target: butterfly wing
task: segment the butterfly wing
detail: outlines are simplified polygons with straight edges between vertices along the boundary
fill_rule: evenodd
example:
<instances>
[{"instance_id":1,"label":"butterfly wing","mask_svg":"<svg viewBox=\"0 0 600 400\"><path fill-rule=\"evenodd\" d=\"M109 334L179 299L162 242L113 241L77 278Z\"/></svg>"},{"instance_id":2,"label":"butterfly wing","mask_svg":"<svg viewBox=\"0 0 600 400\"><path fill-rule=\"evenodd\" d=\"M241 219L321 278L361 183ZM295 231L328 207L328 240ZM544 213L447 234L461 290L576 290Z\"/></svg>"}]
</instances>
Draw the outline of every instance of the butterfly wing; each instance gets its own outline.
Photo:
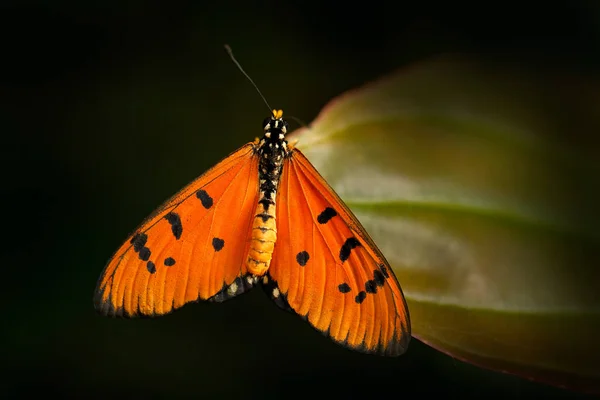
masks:
<instances>
[{"instance_id":1,"label":"butterfly wing","mask_svg":"<svg viewBox=\"0 0 600 400\"><path fill-rule=\"evenodd\" d=\"M254 280L246 274L245 262L249 247L253 212L258 200L258 158L255 153L253 144L249 143L230 155L210 170L192 182L160 207L134 232L109 261L98 282L95 298L96 309L104 315L132 317L138 315L150 316L168 313L188 302L200 300L222 301L244 292L253 286Z\"/></svg>"},{"instance_id":2,"label":"butterfly wing","mask_svg":"<svg viewBox=\"0 0 600 400\"><path fill-rule=\"evenodd\" d=\"M291 309L304 318L315 328L345 346L362 352L394 356L402 354L407 348L410 337L410 323L408 309L401 289L388 263L357 219L302 153L295 148L283 167L277 200L277 217L278 237L269 271L268 281L264 280L264 287L280 307Z\"/></svg>"}]
</instances>

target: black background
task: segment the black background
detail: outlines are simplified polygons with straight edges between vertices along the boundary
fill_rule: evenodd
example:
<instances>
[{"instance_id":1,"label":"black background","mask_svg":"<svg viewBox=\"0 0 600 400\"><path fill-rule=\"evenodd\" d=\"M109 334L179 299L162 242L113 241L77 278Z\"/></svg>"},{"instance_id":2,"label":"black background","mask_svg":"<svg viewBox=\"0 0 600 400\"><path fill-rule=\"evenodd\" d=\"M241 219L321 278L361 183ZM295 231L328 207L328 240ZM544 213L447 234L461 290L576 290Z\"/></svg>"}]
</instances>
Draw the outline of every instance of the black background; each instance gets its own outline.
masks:
<instances>
[{"instance_id":1,"label":"black background","mask_svg":"<svg viewBox=\"0 0 600 400\"><path fill-rule=\"evenodd\" d=\"M108 258L130 231L163 200L233 150L260 134L259 126L267 112L261 100L227 57L222 45L227 42L273 106L310 122L328 101L339 94L404 66L441 54L459 53L498 62L516 62L530 69L553 68L567 77L596 80L600 61L600 8L594 0L546 3L503 1L469 3L453 2L335 3L307 2L138 2L4 2L0 8L0 111L4 239L3 286L3 392L13 398L35 393L73 397L127 396L135 398L316 396L330 394L343 398L423 396L434 393L464 396L500 395L504 397L573 396L571 392L480 369L450 358L413 339L408 354L392 360L352 353L329 342L296 317L277 310L259 289L224 304L196 304L161 319L127 321L105 319L95 314L91 301L97 278ZM576 132L580 139L595 132Z\"/></svg>"}]
</instances>

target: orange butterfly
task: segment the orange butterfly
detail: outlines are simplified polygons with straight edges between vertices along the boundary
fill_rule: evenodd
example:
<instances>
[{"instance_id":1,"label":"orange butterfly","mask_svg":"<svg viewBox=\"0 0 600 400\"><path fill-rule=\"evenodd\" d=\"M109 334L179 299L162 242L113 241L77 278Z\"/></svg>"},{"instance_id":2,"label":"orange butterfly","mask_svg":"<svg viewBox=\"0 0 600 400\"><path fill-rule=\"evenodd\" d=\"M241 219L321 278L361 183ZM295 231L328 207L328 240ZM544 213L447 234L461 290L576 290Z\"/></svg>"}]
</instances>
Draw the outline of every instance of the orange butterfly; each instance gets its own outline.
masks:
<instances>
[{"instance_id":1,"label":"orange butterfly","mask_svg":"<svg viewBox=\"0 0 600 400\"><path fill-rule=\"evenodd\" d=\"M367 353L394 356L402 354L407 348L410 337L409 313L402 291L388 263L357 219L301 152L288 144L285 138L288 126L281 110L273 110L272 115L263 122L264 136L240 148L179 192L148 217L109 261L99 280L95 297L95 308L104 315L129 317L163 315L190 302L201 300L221 302L245 292L260 283L277 305L300 315L315 328L348 348Z\"/></svg>"}]
</instances>

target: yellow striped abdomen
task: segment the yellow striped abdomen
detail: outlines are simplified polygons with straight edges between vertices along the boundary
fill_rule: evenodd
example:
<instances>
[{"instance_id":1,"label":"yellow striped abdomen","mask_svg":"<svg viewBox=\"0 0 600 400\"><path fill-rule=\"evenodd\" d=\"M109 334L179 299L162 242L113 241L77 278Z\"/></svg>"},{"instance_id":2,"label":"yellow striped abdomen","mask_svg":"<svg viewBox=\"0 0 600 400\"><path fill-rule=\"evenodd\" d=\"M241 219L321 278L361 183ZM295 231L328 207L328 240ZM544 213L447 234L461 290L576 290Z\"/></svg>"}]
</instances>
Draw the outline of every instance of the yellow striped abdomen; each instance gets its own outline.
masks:
<instances>
[{"instance_id":1,"label":"yellow striped abdomen","mask_svg":"<svg viewBox=\"0 0 600 400\"><path fill-rule=\"evenodd\" d=\"M275 204L268 204L266 210L263 202L259 202L256 211L252 227L252 232L250 248L247 260L247 271L256 276L261 276L265 275L269 268L277 236L275 211L276 209Z\"/></svg>"}]
</instances>

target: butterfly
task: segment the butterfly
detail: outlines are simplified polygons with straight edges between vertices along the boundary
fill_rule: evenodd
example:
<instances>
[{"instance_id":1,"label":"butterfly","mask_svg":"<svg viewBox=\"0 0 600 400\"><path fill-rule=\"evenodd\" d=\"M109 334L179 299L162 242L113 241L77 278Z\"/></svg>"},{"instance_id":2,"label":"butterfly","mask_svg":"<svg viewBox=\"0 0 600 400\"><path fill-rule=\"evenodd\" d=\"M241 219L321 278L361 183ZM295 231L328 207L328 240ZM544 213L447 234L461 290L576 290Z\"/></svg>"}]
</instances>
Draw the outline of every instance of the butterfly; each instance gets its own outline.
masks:
<instances>
[{"instance_id":1,"label":"butterfly","mask_svg":"<svg viewBox=\"0 0 600 400\"><path fill-rule=\"evenodd\" d=\"M263 137L241 147L166 201L135 230L109 261L99 279L94 300L97 311L106 316L127 317L164 315L190 302L201 300L221 302L239 295L260 284L279 307L299 315L317 330L348 348L366 353L396 356L406 351L410 338L410 321L408 309L400 286L386 259L354 215L304 155L286 140L288 125L281 110L274 110L263 122Z\"/></svg>"}]
</instances>

